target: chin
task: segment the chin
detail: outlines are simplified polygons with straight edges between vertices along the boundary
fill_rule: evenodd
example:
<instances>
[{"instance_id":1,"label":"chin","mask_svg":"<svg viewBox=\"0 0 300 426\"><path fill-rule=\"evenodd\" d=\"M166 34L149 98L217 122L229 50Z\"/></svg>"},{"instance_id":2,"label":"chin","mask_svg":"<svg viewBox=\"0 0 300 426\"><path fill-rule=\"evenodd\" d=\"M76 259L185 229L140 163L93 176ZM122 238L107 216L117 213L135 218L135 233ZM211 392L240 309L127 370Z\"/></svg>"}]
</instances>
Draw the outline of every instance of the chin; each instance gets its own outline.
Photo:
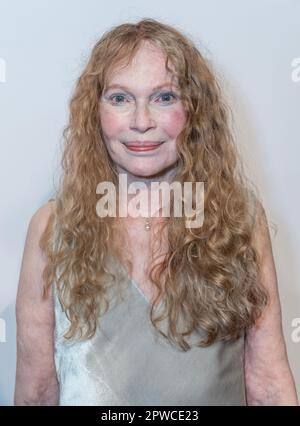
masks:
<instances>
[{"instance_id":1,"label":"chin","mask_svg":"<svg viewBox=\"0 0 300 426\"><path fill-rule=\"evenodd\" d=\"M172 169L174 168L175 164L171 162L170 166L169 164L160 165L148 164L148 168L146 164L136 164L131 166L127 165L127 167L120 165L121 169L121 173L127 173L138 179L152 179L153 181L157 180L161 180L162 177Z\"/></svg>"},{"instance_id":2,"label":"chin","mask_svg":"<svg viewBox=\"0 0 300 426\"><path fill-rule=\"evenodd\" d=\"M164 171L162 170L147 170L143 169L145 170L128 170L128 172L132 175L137 177L138 178L154 178L155 176L159 176L160 173Z\"/></svg>"}]
</instances>

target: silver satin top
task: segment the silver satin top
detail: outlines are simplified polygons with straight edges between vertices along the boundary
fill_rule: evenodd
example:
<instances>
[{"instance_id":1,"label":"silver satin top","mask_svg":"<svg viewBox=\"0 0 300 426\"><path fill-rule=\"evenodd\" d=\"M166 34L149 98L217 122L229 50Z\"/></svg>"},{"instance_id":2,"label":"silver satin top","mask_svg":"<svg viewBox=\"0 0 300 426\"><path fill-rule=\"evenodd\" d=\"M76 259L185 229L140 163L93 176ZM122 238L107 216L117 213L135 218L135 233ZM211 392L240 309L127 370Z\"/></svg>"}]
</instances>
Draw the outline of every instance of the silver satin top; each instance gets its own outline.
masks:
<instances>
[{"instance_id":1,"label":"silver satin top","mask_svg":"<svg viewBox=\"0 0 300 426\"><path fill-rule=\"evenodd\" d=\"M100 325L94 337L89 340L79 342L66 340L63 336L69 325L69 321L62 310L57 296L55 293L55 316L56 320L55 337L55 362L60 388L59 405L93 405L97 406L112 405L118 406L153 405L195 406L208 405L246 405L244 377L244 335L234 342L218 342L207 348L194 347L185 352L166 341L153 327L149 318L150 304L134 281L126 275L122 283L125 293L125 297L112 291L110 307L101 319ZM198 342L201 335L195 334L189 338L189 343ZM160 304L154 309L159 309Z\"/></svg>"},{"instance_id":2,"label":"silver satin top","mask_svg":"<svg viewBox=\"0 0 300 426\"><path fill-rule=\"evenodd\" d=\"M54 285L55 315L55 364L60 387L59 405L134 406L145 405L197 406L228 405L238 406L246 404L244 373L244 333L238 340L231 342L217 342L206 348L193 346L189 351L185 352L171 344L156 331L149 318L150 305L136 282L131 279L125 269L114 257L108 263L119 275L118 282L122 292L113 287L109 288L110 306L107 312L101 317L100 324L94 337L85 341L68 341L63 336L69 326L69 321L62 310ZM190 344L197 343L202 335L194 333L188 340ZM163 321L159 325L165 332L167 324ZM161 308L161 302L155 309Z\"/></svg>"}]
</instances>

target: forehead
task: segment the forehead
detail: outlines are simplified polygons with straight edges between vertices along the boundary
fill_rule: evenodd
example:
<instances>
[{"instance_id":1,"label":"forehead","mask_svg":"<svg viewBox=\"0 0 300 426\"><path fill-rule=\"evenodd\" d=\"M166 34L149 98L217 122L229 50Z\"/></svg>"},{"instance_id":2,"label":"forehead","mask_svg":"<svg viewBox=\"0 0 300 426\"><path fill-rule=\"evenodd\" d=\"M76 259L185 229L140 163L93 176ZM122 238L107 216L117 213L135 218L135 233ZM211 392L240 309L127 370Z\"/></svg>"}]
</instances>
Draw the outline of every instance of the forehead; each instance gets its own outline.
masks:
<instances>
[{"instance_id":1,"label":"forehead","mask_svg":"<svg viewBox=\"0 0 300 426\"><path fill-rule=\"evenodd\" d=\"M169 66L173 72L169 72L166 68L166 57L164 53L160 48L149 43L144 43L137 51L128 65L125 60L112 67L107 76L106 81L106 88L113 86L124 86L132 88L134 87L136 92L143 91L150 91L155 87L164 85L177 86L177 79L171 64L169 62Z\"/></svg>"}]
</instances>

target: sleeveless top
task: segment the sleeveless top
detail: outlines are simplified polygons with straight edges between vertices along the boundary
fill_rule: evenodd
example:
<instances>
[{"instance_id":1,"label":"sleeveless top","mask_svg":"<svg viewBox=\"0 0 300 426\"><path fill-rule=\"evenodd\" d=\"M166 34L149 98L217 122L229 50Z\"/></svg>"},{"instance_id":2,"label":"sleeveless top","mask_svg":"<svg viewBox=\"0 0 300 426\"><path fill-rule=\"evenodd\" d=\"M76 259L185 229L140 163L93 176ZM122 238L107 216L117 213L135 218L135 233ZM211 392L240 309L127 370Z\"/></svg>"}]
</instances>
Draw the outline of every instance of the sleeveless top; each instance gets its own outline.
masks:
<instances>
[{"instance_id":1,"label":"sleeveless top","mask_svg":"<svg viewBox=\"0 0 300 426\"><path fill-rule=\"evenodd\" d=\"M62 308L57 295L56 286L53 286L55 314L55 365L60 388L59 405L128 406L166 405L175 406L201 406L224 405L241 406L246 405L244 370L244 347L245 333L235 341L219 341L206 348L194 346L185 352L168 341L154 328L149 318L150 304L137 284L114 257L109 257L107 266L118 273L118 284L122 291L117 291L115 287L109 288L110 307L100 319L100 325L92 338L84 341L68 340L63 337L70 324ZM191 335L188 341L192 345L200 340L201 336L198 332ZM163 321L158 326L165 331L167 324ZM160 309L163 300L154 309Z\"/></svg>"}]
</instances>

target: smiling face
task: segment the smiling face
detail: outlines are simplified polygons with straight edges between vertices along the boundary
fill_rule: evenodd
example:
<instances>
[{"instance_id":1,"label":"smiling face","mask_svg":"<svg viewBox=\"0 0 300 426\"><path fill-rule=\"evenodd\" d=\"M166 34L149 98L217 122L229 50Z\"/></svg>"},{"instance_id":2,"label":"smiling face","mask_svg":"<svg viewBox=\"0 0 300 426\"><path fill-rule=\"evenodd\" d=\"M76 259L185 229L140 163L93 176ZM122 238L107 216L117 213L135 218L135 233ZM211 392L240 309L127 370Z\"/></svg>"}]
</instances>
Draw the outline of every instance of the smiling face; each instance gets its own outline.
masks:
<instances>
[{"instance_id":1,"label":"smiling face","mask_svg":"<svg viewBox=\"0 0 300 426\"><path fill-rule=\"evenodd\" d=\"M177 86L177 80L165 69L165 57L162 51L152 44L145 42L139 49L130 65L126 67L115 69L109 76L107 84L103 91L100 102L100 118L103 137L109 153L119 173L127 173L128 179L144 180L157 178L161 180L166 180L176 168L178 157L176 146L176 139L185 126L186 120L185 110L180 95L180 90Z\"/></svg>"}]
</instances>

